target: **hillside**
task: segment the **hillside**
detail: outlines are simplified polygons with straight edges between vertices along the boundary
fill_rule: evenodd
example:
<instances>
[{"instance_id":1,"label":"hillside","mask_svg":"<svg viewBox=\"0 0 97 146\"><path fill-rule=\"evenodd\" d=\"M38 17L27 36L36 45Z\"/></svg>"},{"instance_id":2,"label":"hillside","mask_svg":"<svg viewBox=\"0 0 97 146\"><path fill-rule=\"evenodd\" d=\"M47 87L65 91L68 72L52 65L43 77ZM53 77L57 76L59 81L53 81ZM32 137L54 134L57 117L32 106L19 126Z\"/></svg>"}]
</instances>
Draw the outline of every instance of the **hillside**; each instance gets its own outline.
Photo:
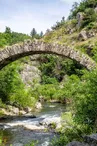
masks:
<instances>
[{"instance_id":1,"label":"hillside","mask_svg":"<svg viewBox=\"0 0 97 146\"><path fill-rule=\"evenodd\" d=\"M73 17L71 19L64 21L66 20L61 20L61 22L57 22L52 28L52 31L47 32L47 33L43 38L45 42L51 42L55 43L64 44L67 46L69 46L75 49L81 50L83 52L87 54L95 59L97 58L93 57L96 55L97 39L97 10L96 3L94 8L94 5L92 9L91 4L88 6L87 4L87 8L85 8L85 12L83 9L81 10L80 9L84 4L84 8L86 3L85 1L81 3L82 6L80 6L79 6L73 10L72 15L76 11L79 13L76 12L76 16L71 16ZM87 11L94 11L91 14L91 15L86 14ZM95 14L95 19L92 20L92 16L93 18ZM79 10L81 11L77 11ZM70 15L69 17L71 17Z\"/></svg>"}]
</instances>

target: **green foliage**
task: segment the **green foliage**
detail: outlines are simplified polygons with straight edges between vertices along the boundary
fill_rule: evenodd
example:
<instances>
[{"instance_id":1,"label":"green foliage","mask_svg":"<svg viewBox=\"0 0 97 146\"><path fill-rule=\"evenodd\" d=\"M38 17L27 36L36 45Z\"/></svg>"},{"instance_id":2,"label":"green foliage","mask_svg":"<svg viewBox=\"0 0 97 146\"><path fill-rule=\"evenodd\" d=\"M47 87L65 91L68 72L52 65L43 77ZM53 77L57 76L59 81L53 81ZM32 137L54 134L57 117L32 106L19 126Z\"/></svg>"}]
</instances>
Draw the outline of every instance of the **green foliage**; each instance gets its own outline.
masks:
<instances>
[{"instance_id":1,"label":"green foliage","mask_svg":"<svg viewBox=\"0 0 97 146\"><path fill-rule=\"evenodd\" d=\"M0 139L0 145L5 146L5 144L3 144L3 141L1 136Z\"/></svg>"},{"instance_id":2,"label":"green foliage","mask_svg":"<svg viewBox=\"0 0 97 146\"><path fill-rule=\"evenodd\" d=\"M85 13L84 20L82 24L82 28L83 27L90 25L90 23L95 22L97 20L96 17L97 19L97 14L95 12L93 8L87 8L84 13Z\"/></svg>"},{"instance_id":3,"label":"green foliage","mask_svg":"<svg viewBox=\"0 0 97 146\"><path fill-rule=\"evenodd\" d=\"M75 18L78 12L83 12L88 8L93 8L94 9L97 5L97 1L95 0L82 0L79 5L76 1L72 6L71 13L72 14L68 17L71 18Z\"/></svg>"},{"instance_id":4,"label":"green foliage","mask_svg":"<svg viewBox=\"0 0 97 146\"><path fill-rule=\"evenodd\" d=\"M95 8L97 5L97 1L95 0L83 0L79 3L81 4L79 4L75 2L72 7L70 17L69 15L69 19L75 19L77 15L78 12L82 12L84 16L83 25L82 23L82 28L83 28L88 25L89 25L89 23L97 21L97 14L94 9L95 9Z\"/></svg>"},{"instance_id":5,"label":"green foliage","mask_svg":"<svg viewBox=\"0 0 97 146\"><path fill-rule=\"evenodd\" d=\"M97 41L94 46L92 51L93 57L93 58L97 63Z\"/></svg>"},{"instance_id":6,"label":"green foliage","mask_svg":"<svg viewBox=\"0 0 97 146\"><path fill-rule=\"evenodd\" d=\"M62 27L65 23L65 17L63 16L61 21L60 22L56 22L56 24L50 28L52 28L52 30L56 30Z\"/></svg>"},{"instance_id":7,"label":"green foliage","mask_svg":"<svg viewBox=\"0 0 97 146\"><path fill-rule=\"evenodd\" d=\"M0 33L0 47L3 47L7 45L11 45L16 43L24 41L26 39L31 39L31 37L25 34L15 32L11 31L12 30L8 27L7 26L4 33Z\"/></svg>"},{"instance_id":8,"label":"green foliage","mask_svg":"<svg viewBox=\"0 0 97 146\"><path fill-rule=\"evenodd\" d=\"M49 84L53 83L57 81L57 82L61 82L66 74L68 75L77 74L79 76L83 75L82 74L80 70L81 68L82 70L82 66L81 66L75 61L65 58L60 57L53 55L43 55L40 57L40 61L41 65L39 69L41 70L42 74L42 84Z\"/></svg>"},{"instance_id":9,"label":"green foliage","mask_svg":"<svg viewBox=\"0 0 97 146\"><path fill-rule=\"evenodd\" d=\"M0 146L6 146L6 139L4 140L2 136L0 136ZM12 144L8 145L11 146L12 146Z\"/></svg>"},{"instance_id":10,"label":"green foliage","mask_svg":"<svg viewBox=\"0 0 97 146\"><path fill-rule=\"evenodd\" d=\"M34 29L36 28L33 28L30 34L32 38L35 38L37 34L36 30Z\"/></svg>"},{"instance_id":11,"label":"green foliage","mask_svg":"<svg viewBox=\"0 0 97 146\"><path fill-rule=\"evenodd\" d=\"M30 34L33 39L35 39L33 38L39 39L43 37L43 32L41 31L39 35L36 30L34 29L36 28L33 28Z\"/></svg>"},{"instance_id":12,"label":"green foliage","mask_svg":"<svg viewBox=\"0 0 97 146\"><path fill-rule=\"evenodd\" d=\"M75 124L71 125L73 127L70 127L68 125L67 129L66 127L63 133L61 134L59 138L53 139L52 144L50 145L55 146L66 146L69 142L74 141L83 141L83 135L88 134L89 134L93 131L92 130L89 126L83 125L78 125Z\"/></svg>"},{"instance_id":13,"label":"green foliage","mask_svg":"<svg viewBox=\"0 0 97 146\"><path fill-rule=\"evenodd\" d=\"M54 100L52 99L56 100L61 101L59 102L65 103L66 98L65 95L65 91L64 91L62 87L61 89L62 85L57 82L54 83L50 84L46 84L40 85L36 88L33 90L32 91L32 95L37 99L42 96L43 97L45 101Z\"/></svg>"},{"instance_id":14,"label":"green foliage","mask_svg":"<svg viewBox=\"0 0 97 146\"><path fill-rule=\"evenodd\" d=\"M97 70L93 70L95 71L87 72L89 71L84 72L84 74L81 78L81 79L77 76L73 75L65 80L64 86L63 91L64 89L64 95L72 100L72 109L74 117L75 122L82 124L86 124L93 128L95 127L95 123L97 119L96 120L97 116L97 102L96 98L97 94L97 78L96 80L97 76Z\"/></svg>"},{"instance_id":15,"label":"green foliage","mask_svg":"<svg viewBox=\"0 0 97 146\"><path fill-rule=\"evenodd\" d=\"M95 22L92 22L88 24L86 28L87 30L94 29L95 29L95 25L96 26Z\"/></svg>"},{"instance_id":16,"label":"green foliage","mask_svg":"<svg viewBox=\"0 0 97 146\"><path fill-rule=\"evenodd\" d=\"M96 126L95 125L95 123L97 115L97 102L96 98L97 92L97 88L96 90L97 84L96 80L97 76L97 70L90 72L85 74L81 80L81 81L78 85L76 89L74 103L75 101L74 106L76 110L75 111L75 121L79 122L80 123L85 123L91 126L92 127Z\"/></svg>"},{"instance_id":17,"label":"green foliage","mask_svg":"<svg viewBox=\"0 0 97 146\"><path fill-rule=\"evenodd\" d=\"M40 34L40 38L43 37L43 32L41 30Z\"/></svg>"},{"instance_id":18,"label":"green foliage","mask_svg":"<svg viewBox=\"0 0 97 146\"><path fill-rule=\"evenodd\" d=\"M11 30L8 26L7 28L6 26L5 33L7 33L11 34Z\"/></svg>"},{"instance_id":19,"label":"green foliage","mask_svg":"<svg viewBox=\"0 0 97 146\"><path fill-rule=\"evenodd\" d=\"M1 71L0 72L0 97L4 103L10 102L13 103L18 103L16 104L23 107L27 106L31 106L35 104L36 101L33 97L32 99L32 95L30 89L26 89L25 86L21 80L21 78L18 72L21 69L18 66L18 62L14 63L8 66Z\"/></svg>"},{"instance_id":20,"label":"green foliage","mask_svg":"<svg viewBox=\"0 0 97 146\"><path fill-rule=\"evenodd\" d=\"M30 142L31 143L24 145L27 146L36 146L38 142L39 141L34 141Z\"/></svg>"},{"instance_id":21,"label":"green foliage","mask_svg":"<svg viewBox=\"0 0 97 146\"><path fill-rule=\"evenodd\" d=\"M46 85L41 85L37 88L36 93L37 91L37 96L43 96L45 100L48 100L53 99L54 94L56 91L56 84L54 87L54 84L44 84Z\"/></svg>"}]
</instances>

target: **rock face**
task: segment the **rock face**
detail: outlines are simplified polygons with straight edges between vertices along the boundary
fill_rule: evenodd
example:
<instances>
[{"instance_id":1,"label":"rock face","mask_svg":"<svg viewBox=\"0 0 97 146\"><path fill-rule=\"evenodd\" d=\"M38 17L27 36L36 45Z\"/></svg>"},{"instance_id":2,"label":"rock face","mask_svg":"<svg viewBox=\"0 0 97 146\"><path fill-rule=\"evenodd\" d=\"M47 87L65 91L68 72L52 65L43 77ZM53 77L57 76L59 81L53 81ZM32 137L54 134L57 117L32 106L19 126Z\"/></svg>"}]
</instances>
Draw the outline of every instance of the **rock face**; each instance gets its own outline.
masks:
<instances>
[{"instance_id":1,"label":"rock face","mask_svg":"<svg viewBox=\"0 0 97 146\"><path fill-rule=\"evenodd\" d=\"M1 69L5 66L14 61L22 57L30 55L45 53L50 54L55 54L70 58L77 61L77 62L85 67L89 70L94 69L96 67L97 67L96 63L88 56L84 54L78 50L75 50L74 48L67 46L63 44L64 45L56 44L46 43L40 40L36 40L32 41L31 40L27 40L21 45L22 44L18 45L13 45L12 47L8 47L2 50L0 50L0 69Z\"/></svg>"},{"instance_id":2,"label":"rock face","mask_svg":"<svg viewBox=\"0 0 97 146\"><path fill-rule=\"evenodd\" d=\"M23 68L20 72L20 75L23 82L26 86L30 87L30 86L34 87L38 85L41 81L41 71L37 68L39 68L39 62L38 61L33 61L31 58L33 57L30 57L30 61L25 62ZM37 60L37 58L35 59Z\"/></svg>"},{"instance_id":3,"label":"rock face","mask_svg":"<svg viewBox=\"0 0 97 146\"><path fill-rule=\"evenodd\" d=\"M76 16L78 24L77 22L77 29L79 29L82 25L82 24L84 17L83 13L80 12L76 14L78 15Z\"/></svg>"}]
</instances>

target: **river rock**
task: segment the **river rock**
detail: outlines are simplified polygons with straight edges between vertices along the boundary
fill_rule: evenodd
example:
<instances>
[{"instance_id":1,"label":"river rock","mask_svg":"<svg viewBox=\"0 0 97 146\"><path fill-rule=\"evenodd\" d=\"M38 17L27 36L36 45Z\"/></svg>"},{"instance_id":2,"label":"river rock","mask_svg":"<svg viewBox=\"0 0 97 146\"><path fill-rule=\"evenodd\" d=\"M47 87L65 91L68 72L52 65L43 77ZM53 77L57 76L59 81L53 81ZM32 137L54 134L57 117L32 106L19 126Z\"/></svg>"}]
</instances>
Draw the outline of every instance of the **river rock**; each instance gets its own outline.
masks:
<instances>
[{"instance_id":1,"label":"river rock","mask_svg":"<svg viewBox=\"0 0 97 146\"><path fill-rule=\"evenodd\" d=\"M29 107L25 107L24 110L27 114L28 113L32 111L33 110Z\"/></svg>"},{"instance_id":2,"label":"river rock","mask_svg":"<svg viewBox=\"0 0 97 146\"><path fill-rule=\"evenodd\" d=\"M23 146L23 144L21 143L17 143L13 144L13 146Z\"/></svg>"},{"instance_id":3,"label":"river rock","mask_svg":"<svg viewBox=\"0 0 97 146\"><path fill-rule=\"evenodd\" d=\"M26 125L22 125L26 128L25 129L33 130L34 131L38 131L45 130L45 127L44 126L40 126L34 125L24 124Z\"/></svg>"},{"instance_id":4,"label":"river rock","mask_svg":"<svg viewBox=\"0 0 97 146\"><path fill-rule=\"evenodd\" d=\"M39 102L37 102L35 106L37 110L38 109L42 109L42 104Z\"/></svg>"},{"instance_id":5,"label":"river rock","mask_svg":"<svg viewBox=\"0 0 97 146\"><path fill-rule=\"evenodd\" d=\"M46 118L39 123L40 125L44 125L46 127L50 127L51 125L55 125L55 127L56 129L61 128L61 118L59 117L51 117L53 118L49 117L51 118Z\"/></svg>"},{"instance_id":6,"label":"river rock","mask_svg":"<svg viewBox=\"0 0 97 146\"><path fill-rule=\"evenodd\" d=\"M19 115L19 109L15 107L11 108L13 109L13 113L17 115Z\"/></svg>"},{"instance_id":7,"label":"river rock","mask_svg":"<svg viewBox=\"0 0 97 146\"><path fill-rule=\"evenodd\" d=\"M25 111L21 110L19 111L19 115L25 115L27 113Z\"/></svg>"},{"instance_id":8,"label":"river rock","mask_svg":"<svg viewBox=\"0 0 97 146\"><path fill-rule=\"evenodd\" d=\"M7 106L9 113L10 111L10 115L14 115L12 114L18 115L19 113L19 108L9 105Z\"/></svg>"}]
</instances>

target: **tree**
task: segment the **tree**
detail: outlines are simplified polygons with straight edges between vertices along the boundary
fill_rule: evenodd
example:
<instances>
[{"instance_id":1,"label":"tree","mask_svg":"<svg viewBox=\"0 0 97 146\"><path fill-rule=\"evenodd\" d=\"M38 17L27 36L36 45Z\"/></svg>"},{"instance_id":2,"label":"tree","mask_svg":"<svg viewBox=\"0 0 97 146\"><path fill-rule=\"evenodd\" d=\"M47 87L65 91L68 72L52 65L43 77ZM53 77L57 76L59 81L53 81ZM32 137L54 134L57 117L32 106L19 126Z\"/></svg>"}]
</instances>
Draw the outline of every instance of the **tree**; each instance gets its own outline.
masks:
<instances>
[{"instance_id":1,"label":"tree","mask_svg":"<svg viewBox=\"0 0 97 146\"><path fill-rule=\"evenodd\" d=\"M65 22L65 17L63 15L61 22Z\"/></svg>"},{"instance_id":2,"label":"tree","mask_svg":"<svg viewBox=\"0 0 97 146\"><path fill-rule=\"evenodd\" d=\"M35 38L37 35L37 30L36 32L35 28L33 28L30 34L32 38Z\"/></svg>"},{"instance_id":3,"label":"tree","mask_svg":"<svg viewBox=\"0 0 97 146\"><path fill-rule=\"evenodd\" d=\"M41 30L40 35L41 38L43 36L43 32Z\"/></svg>"},{"instance_id":4,"label":"tree","mask_svg":"<svg viewBox=\"0 0 97 146\"><path fill-rule=\"evenodd\" d=\"M10 27L7 27L6 25L5 33L11 33L11 31Z\"/></svg>"},{"instance_id":5,"label":"tree","mask_svg":"<svg viewBox=\"0 0 97 146\"><path fill-rule=\"evenodd\" d=\"M77 10L77 8L79 4L76 2L74 2L72 6L72 10L70 11L74 11L76 8Z\"/></svg>"}]
</instances>

